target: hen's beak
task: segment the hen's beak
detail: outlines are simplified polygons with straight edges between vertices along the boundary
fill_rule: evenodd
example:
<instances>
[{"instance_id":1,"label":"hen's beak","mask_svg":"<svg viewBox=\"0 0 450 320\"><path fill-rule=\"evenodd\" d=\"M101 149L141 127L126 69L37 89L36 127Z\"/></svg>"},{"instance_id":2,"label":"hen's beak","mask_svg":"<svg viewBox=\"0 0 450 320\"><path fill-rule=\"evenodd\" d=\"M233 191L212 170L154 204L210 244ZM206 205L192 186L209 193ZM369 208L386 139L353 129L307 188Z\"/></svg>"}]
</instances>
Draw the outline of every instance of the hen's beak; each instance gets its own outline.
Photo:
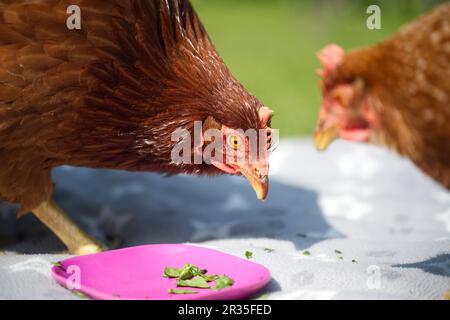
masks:
<instances>
[{"instance_id":1,"label":"hen's beak","mask_svg":"<svg viewBox=\"0 0 450 320\"><path fill-rule=\"evenodd\" d=\"M261 200L265 200L267 196L268 192L268 166L266 165L255 164L251 165L250 164L246 164L240 167L240 171L246 178L249 182L255 191L258 199Z\"/></svg>"},{"instance_id":2,"label":"hen's beak","mask_svg":"<svg viewBox=\"0 0 450 320\"><path fill-rule=\"evenodd\" d=\"M317 150L321 151L325 151L331 144L331 143L339 137L339 128L336 126L331 126L325 129L321 130L320 130L315 133L314 142L317 149Z\"/></svg>"}]
</instances>

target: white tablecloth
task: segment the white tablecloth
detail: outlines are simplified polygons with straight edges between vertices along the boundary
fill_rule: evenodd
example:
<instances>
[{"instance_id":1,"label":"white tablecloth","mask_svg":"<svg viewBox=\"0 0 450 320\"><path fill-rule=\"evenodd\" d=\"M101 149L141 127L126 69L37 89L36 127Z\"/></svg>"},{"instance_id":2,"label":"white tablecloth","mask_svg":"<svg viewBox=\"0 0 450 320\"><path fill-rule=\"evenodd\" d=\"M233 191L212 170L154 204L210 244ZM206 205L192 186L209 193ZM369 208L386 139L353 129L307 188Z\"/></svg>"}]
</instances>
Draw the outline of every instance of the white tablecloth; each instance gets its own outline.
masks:
<instances>
[{"instance_id":1,"label":"white tablecloth","mask_svg":"<svg viewBox=\"0 0 450 320\"><path fill-rule=\"evenodd\" d=\"M269 200L263 203L257 201L248 183L241 177L202 178L182 176L167 178L158 175L84 169L65 167L55 170L54 179L57 184L56 201L86 229L95 236L105 240L121 238L123 246L157 243L197 243L242 257L245 251L253 251L253 261L261 263L271 270L273 279L266 289L269 299L439 299L450 287L450 193L420 173L411 163L387 151L362 145L337 142L324 154L316 153L310 139L283 140L272 156L272 172ZM59 286L49 275L50 262L66 258L62 244L31 215L16 222L12 206L0 205L0 299L80 299ZM275 250L268 253L265 248Z\"/></svg>"}]
</instances>

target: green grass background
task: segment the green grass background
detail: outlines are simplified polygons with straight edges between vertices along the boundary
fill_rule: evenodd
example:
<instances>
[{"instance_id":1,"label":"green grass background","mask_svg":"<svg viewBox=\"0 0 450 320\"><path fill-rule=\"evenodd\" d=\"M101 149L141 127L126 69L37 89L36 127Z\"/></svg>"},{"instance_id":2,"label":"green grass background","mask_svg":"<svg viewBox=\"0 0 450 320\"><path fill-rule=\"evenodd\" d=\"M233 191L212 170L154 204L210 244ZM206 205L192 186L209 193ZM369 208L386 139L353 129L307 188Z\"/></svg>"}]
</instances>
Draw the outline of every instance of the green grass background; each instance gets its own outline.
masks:
<instances>
[{"instance_id":1,"label":"green grass background","mask_svg":"<svg viewBox=\"0 0 450 320\"><path fill-rule=\"evenodd\" d=\"M280 129L281 136L309 135L313 132L320 102L318 79L315 72L319 65L315 53L328 43L336 43L347 49L372 44L380 41L387 36L394 33L402 25L416 17L440 1L400 0L374 1L328 0L303 1L297 0L192 0L195 7L218 50L233 73L247 88L267 105L276 110L273 126ZM366 11L368 4L379 4L382 15L382 30L368 30L366 26L367 16Z\"/></svg>"}]
</instances>

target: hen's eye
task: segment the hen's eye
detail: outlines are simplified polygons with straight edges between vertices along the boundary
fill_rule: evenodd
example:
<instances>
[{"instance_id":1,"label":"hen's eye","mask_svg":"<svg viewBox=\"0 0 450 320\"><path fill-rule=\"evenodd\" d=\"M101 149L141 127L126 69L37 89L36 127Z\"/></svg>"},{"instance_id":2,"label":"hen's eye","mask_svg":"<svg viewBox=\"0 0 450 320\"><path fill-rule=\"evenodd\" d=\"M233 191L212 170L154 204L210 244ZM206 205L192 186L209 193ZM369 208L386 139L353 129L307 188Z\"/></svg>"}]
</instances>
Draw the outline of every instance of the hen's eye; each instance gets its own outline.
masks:
<instances>
[{"instance_id":1,"label":"hen's eye","mask_svg":"<svg viewBox=\"0 0 450 320\"><path fill-rule=\"evenodd\" d=\"M241 140L238 136L234 135L230 135L228 138L228 145L234 149L238 149L241 145Z\"/></svg>"},{"instance_id":2,"label":"hen's eye","mask_svg":"<svg viewBox=\"0 0 450 320\"><path fill-rule=\"evenodd\" d=\"M351 105L352 93L347 90L347 88L338 88L340 89L336 89L332 92L331 96L340 106L344 108L348 108L352 106Z\"/></svg>"}]
</instances>

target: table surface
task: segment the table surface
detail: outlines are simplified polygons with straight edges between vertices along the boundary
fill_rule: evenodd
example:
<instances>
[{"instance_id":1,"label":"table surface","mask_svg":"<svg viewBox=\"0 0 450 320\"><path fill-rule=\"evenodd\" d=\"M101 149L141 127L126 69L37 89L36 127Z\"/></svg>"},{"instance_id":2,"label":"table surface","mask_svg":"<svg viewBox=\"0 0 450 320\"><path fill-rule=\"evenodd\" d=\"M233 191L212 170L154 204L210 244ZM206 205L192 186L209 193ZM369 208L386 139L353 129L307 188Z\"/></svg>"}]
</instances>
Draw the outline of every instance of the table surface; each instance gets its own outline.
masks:
<instances>
[{"instance_id":1,"label":"table surface","mask_svg":"<svg viewBox=\"0 0 450 320\"><path fill-rule=\"evenodd\" d=\"M450 287L450 193L426 177L408 161L384 150L363 145L337 142L324 155L314 151L311 139L288 139L281 142L271 159L272 172L269 199L265 202L258 202L248 183L241 177L221 177L217 178L180 176L166 178L159 175L96 170L66 167L56 169L53 174L57 187L54 199L89 233L101 239L120 239L123 247L155 243L194 243L243 257L246 250L253 252L253 261L263 264L272 272L272 280L266 288L268 299L440 299ZM50 277L50 263L68 256L57 239L31 215L17 221L14 216L14 207L0 204L0 299L80 299L60 286Z\"/></svg>"}]
</instances>

